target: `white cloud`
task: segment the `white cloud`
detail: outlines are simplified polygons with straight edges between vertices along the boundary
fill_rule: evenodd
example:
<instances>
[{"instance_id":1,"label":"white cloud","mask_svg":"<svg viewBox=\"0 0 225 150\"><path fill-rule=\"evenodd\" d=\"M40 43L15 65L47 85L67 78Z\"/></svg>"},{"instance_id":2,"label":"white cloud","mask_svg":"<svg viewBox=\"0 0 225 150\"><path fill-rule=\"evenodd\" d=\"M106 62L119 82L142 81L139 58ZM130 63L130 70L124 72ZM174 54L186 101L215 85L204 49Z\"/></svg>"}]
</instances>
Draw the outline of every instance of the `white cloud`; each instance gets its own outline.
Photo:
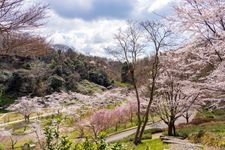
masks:
<instances>
[{"instance_id":1,"label":"white cloud","mask_svg":"<svg viewBox=\"0 0 225 150\"><path fill-rule=\"evenodd\" d=\"M100 19L86 20L75 18L70 18L61 16L57 14L54 10L50 9L48 13L49 18L48 23L45 27L41 29L40 33L41 33L46 37L51 40L56 44L65 44L73 47L80 52L85 53L92 54L90 55L106 56L105 51L104 53L104 48L113 44L113 37L120 27L124 27L126 24L126 20L118 19ZM132 0L136 2L135 9L133 15L132 13L133 18L141 19L146 17L152 17L150 12L161 9L168 5L172 1L176 1L174 0ZM80 7L83 7L88 10L91 6L87 5L87 3L93 0L78 0ZM73 1L75 0L65 0L66 6L72 8L74 4ZM62 1L62 7L64 7L64 1ZM43 0L35 0L38 1L45 1ZM69 2L72 5L68 5ZM126 19L132 19L131 17Z\"/></svg>"},{"instance_id":2,"label":"white cloud","mask_svg":"<svg viewBox=\"0 0 225 150\"><path fill-rule=\"evenodd\" d=\"M155 0L148 9L148 12L152 12L160 9L166 6L171 2L175 0Z\"/></svg>"},{"instance_id":3,"label":"white cloud","mask_svg":"<svg viewBox=\"0 0 225 150\"><path fill-rule=\"evenodd\" d=\"M126 25L126 21L120 20L112 20L102 19L91 21L86 21L79 19L66 19L61 17L51 12L48 13L52 15L50 15L49 22L40 32L44 35L55 44L66 44L66 45L74 47L78 51L82 53L87 53L92 55L105 56L104 48L112 44L114 35L118 30L119 28L124 26Z\"/></svg>"}]
</instances>

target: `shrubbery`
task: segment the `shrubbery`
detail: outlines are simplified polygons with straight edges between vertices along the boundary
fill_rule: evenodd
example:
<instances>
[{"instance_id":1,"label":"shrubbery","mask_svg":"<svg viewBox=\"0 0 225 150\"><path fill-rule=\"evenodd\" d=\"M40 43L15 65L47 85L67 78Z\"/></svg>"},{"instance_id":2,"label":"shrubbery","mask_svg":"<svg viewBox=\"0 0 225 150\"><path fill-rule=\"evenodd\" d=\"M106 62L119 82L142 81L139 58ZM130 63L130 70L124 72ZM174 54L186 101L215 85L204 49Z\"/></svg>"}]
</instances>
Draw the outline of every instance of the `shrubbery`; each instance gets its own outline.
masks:
<instances>
[{"instance_id":1,"label":"shrubbery","mask_svg":"<svg viewBox=\"0 0 225 150\"><path fill-rule=\"evenodd\" d=\"M68 52L56 51L52 51L51 54L42 58L28 58L24 59L21 57L14 59L13 57L9 56L0 61L0 89L7 95L12 95L16 97L19 97L27 95L36 96L41 96L62 90L73 91L79 91L79 82L83 80L87 80L96 84L106 87L110 86L111 82L106 72L103 71L101 67L96 64L92 64L89 57L76 53L72 51Z\"/></svg>"},{"instance_id":2,"label":"shrubbery","mask_svg":"<svg viewBox=\"0 0 225 150\"><path fill-rule=\"evenodd\" d=\"M106 73L101 70L92 70L88 72L89 77L88 78L89 80L95 83L106 87L110 85L110 82Z\"/></svg>"},{"instance_id":3,"label":"shrubbery","mask_svg":"<svg viewBox=\"0 0 225 150\"><path fill-rule=\"evenodd\" d=\"M48 80L49 84L49 88L51 89L48 89L52 92L57 91L55 92L60 92L60 89L61 91L65 83L65 81L62 77L55 75L51 76Z\"/></svg>"},{"instance_id":4,"label":"shrubbery","mask_svg":"<svg viewBox=\"0 0 225 150\"><path fill-rule=\"evenodd\" d=\"M201 130L197 133L192 134L187 138L190 140L195 143L200 143L204 145L212 146L217 147L221 147L225 148L225 138L221 135L215 134L211 132L207 132L203 130Z\"/></svg>"}]
</instances>

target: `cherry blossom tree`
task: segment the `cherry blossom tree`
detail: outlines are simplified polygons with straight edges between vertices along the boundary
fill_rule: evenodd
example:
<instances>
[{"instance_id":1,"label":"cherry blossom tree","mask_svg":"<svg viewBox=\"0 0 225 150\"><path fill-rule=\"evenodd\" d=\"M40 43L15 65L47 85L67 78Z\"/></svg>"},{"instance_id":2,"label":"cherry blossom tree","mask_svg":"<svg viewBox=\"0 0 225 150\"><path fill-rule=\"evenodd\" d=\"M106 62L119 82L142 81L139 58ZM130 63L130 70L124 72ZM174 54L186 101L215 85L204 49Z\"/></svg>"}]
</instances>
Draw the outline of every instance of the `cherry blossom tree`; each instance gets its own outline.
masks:
<instances>
[{"instance_id":1,"label":"cherry blossom tree","mask_svg":"<svg viewBox=\"0 0 225 150\"><path fill-rule=\"evenodd\" d=\"M44 144L42 140L43 140L45 136L44 137L44 132L41 126L41 124L39 120L38 120L31 125L36 136L36 138L37 142L41 149L44 149Z\"/></svg>"},{"instance_id":2,"label":"cherry blossom tree","mask_svg":"<svg viewBox=\"0 0 225 150\"><path fill-rule=\"evenodd\" d=\"M79 120L76 124L77 129L78 128L80 135L79 135L82 139L84 136L85 127L87 127L88 123L88 121L86 120Z\"/></svg>"},{"instance_id":3,"label":"cherry blossom tree","mask_svg":"<svg viewBox=\"0 0 225 150\"><path fill-rule=\"evenodd\" d=\"M204 106L209 109L223 109L223 107L225 106L221 105L224 101L225 95L225 77L224 73L225 69L225 63L223 60L223 62L219 64L217 68L215 69L207 76L205 82L201 84L204 88L204 97L201 98L205 101Z\"/></svg>"},{"instance_id":4,"label":"cherry blossom tree","mask_svg":"<svg viewBox=\"0 0 225 150\"><path fill-rule=\"evenodd\" d=\"M154 103L155 111L160 117L168 126L168 135L176 135L175 124L176 120L182 116L190 110L192 106L196 103L199 93L192 89L188 88L187 83L188 85L188 82L184 82L177 80L173 77L169 75L166 75L169 77L164 77L164 81L162 81L163 86L162 84L157 91L157 97L155 102Z\"/></svg>"},{"instance_id":5,"label":"cherry blossom tree","mask_svg":"<svg viewBox=\"0 0 225 150\"><path fill-rule=\"evenodd\" d=\"M191 109L188 109L184 112L182 116L186 119L186 124L188 124L191 116L194 115L192 113L194 110L190 108Z\"/></svg>"},{"instance_id":6,"label":"cherry blossom tree","mask_svg":"<svg viewBox=\"0 0 225 150\"><path fill-rule=\"evenodd\" d=\"M118 118L117 123L118 124L124 123L125 124L125 128L126 128L126 124L129 120L130 119L129 114L130 116L128 108L126 105L122 105L122 106L116 108L113 112L114 116Z\"/></svg>"},{"instance_id":7,"label":"cherry blossom tree","mask_svg":"<svg viewBox=\"0 0 225 150\"><path fill-rule=\"evenodd\" d=\"M114 109L113 111L112 109L111 120L111 125L115 127L115 131L119 130L118 129L118 126L120 122L119 117L116 115L118 114L117 111L119 109Z\"/></svg>"},{"instance_id":8,"label":"cherry blossom tree","mask_svg":"<svg viewBox=\"0 0 225 150\"><path fill-rule=\"evenodd\" d=\"M88 126L92 129L94 136L95 140L97 138L99 133L104 130L108 127L111 119L111 115L110 111L105 109L102 109L96 112L89 118L88 122Z\"/></svg>"},{"instance_id":9,"label":"cherry blossom tree","mask_svg":"<svg viewBox=\"0 0 225 150\"><path fill-rule=\"evenodd\" d=\"M137 102L135 101L128 101L128 104L127 102L126 107L129 109L127 110L130 117L129 118L131 123L133 123L133 118L135 113L137 113Z\"/></svg>"},{"instance_id":10,"label":"cherry blossom tree","mask_svg":"<svg viewBox=\"0 0 225 150\"><path fill-rule=\"evenodd\" d=\"M11 144L10 142L11 146L11 149L14 150L15 150L15 145L17 144L18 140L18 138L13 136L12 134L12 130L7 130L3 129L5 130L0 129L0 137L9 137Z\"/></svg>"},{"instance_id":11,"label":"cherry blossom tree","mask_svg":"<svg viewBox=\"0 0 225 150\"><path fill-rule=\"evenodd\" d=\"M174 51L171 52L166 52L160 56L161 63L160 61L160 66L158 79L156 83L156 89L155 100L153 103L153 108L160 117L168 126L168 135L176 135L175 123L177 119L183 116L188 120L190 116L191 112L190 112L195 105L200 102L197 101L201 93L201 87L198 83L191 80L191 75L188 69L190 64L185 65L182 63L177 62Z\"/></svg>"},{"instance_id":12,"label":"cherry blossom tree","mask_svg":"<svg viewBox=\"0 0 225 150\"><path fill-rule=\"evenodd\" d=\"M188 44L173 51L168 52L163 54L165 58L163 63L170 67L167 68L176 67L177 73L183 80L187 80L191 81L201 87L201 93L200 97L201 101L198 102L200 106L206 107L219 108L220 102L225 98L224 91L224 81L225 77L223 72L225 67L224 65L224 61L220 62L217 55L214 52L213 47L216 49L224 49L225 45L223 41L216 41L217 44L208 46L203 43L200 44L197 40L197 42L193 42ZM223 60L225 57L225 51L220 55ZM168 64L174 64L172 66Z\"/></svg>"},{"instance_id":13,"label":"cherry blossom tree","mask_svg":"<svg viewBox=\"0 0 225 150\"><path fill-rule=\"evenodd\" d=\"M30 119L31 112L32 113L36 111L36 110L39 106L33 101L32 100L31 98L27 97L21 97L20 100L19 98L17 102L19 103L14 104L9 107L9 110L11 110L21 113L24 117L26 123L29 123Z\"/></svg>"},{"instance_id":14,"label":"cherry blossom tree","mask_svg":"<svg viewBox=\"0 0 225 150\"><path fill-rule=\"evenodd\" d=\"M174 7L176 12L176 15L169 19L173 20L172 21L175 27L178 27L178 30L188 31L189 35L191 33L194 38L199 41L199 39L203 40L211 45L217 45L216 42L219 41L224 41L225 35L225 6L224 8L225 2L222 0L182 0ZM221 52L225 51L222 49L216 49L214 46L213 49L212 49L219 59L221 62L223 59L221 56Z\"/></svg>"}]
</instances>

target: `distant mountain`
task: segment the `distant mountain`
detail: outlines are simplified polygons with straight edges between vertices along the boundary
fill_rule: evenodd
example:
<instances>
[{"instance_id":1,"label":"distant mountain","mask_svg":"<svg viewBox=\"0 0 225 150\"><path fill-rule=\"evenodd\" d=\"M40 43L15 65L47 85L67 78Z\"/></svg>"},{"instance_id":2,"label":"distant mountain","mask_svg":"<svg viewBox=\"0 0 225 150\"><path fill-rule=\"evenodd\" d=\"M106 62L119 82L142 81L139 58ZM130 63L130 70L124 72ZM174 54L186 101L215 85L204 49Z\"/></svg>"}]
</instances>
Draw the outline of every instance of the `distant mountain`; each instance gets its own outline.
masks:
<instances>
[{"instance_id":1,"label":"distant mountain","mask_svg":"<svg viewBox=\"0 0 225 150\"><path fill-rule=\"evenodd\" d=\"M51 47L56 50L60 50L64 52L66 52L70 49L73 49L71 50L75 51L75 48L72 47L67 45L61 44L55 44Z\"/></svg>"}]
</instances>

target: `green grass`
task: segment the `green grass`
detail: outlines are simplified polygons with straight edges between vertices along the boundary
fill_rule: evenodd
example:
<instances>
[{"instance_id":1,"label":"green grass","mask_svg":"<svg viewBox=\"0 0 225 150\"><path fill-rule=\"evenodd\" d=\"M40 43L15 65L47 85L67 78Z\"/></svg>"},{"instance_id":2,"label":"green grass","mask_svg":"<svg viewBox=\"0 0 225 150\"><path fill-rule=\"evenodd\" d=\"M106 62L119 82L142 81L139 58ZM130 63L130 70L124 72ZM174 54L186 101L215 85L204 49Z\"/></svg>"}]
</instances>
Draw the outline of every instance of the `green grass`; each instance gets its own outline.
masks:
<instances>
[{"instance_id":1,"label":"green grass","mask_svg":"<svg viewBox=\"0 0 225 150\"><path fill-rule=\"evenodd\" d=\"M204 131L210 132L218 134L224 134L225 136L225 122L210 122L212 123L208 123L197 125L190 125L182 127L177 130L179 136L185 137L185 139L189 135L193 133L198 133L198 132L203 130Z\"/></svg>"},{"instance_id":2,"label":"green grass","mask_svg":"<svg viewBox=\"0 0 225 150\"><path fill-rule=\"evenodd\" d=\"M108 134L112 134L118 132L120 132L127 129L131 129L135 127L136 127L136 125L135 120L133 123L129 122L125 123L121 123L117 125L117 129L116 131L115 127L112 127L106 130L105 132Z\"/></svg>"},{"instance_id":3,"label":"green grass","mask_svg":"<svg viewBox=\"0 0 225 150\"><path fill-rule=\"evenodd\" d=\"M194 143L201 143L202 145L206 145L216 147L225 148L225 122L209 122L211 123L206 123L198 125L189 125L185 127L185 126L179 129L178 130L179 137L180 136L187 138Z\"/></svg>"},{"instance_id":4,"label":"green grass","mask_svg":"<svg viewBox=\"0 0 225 150\"><path fill-rule=\"evenodd\" d=\"M104 108L109 109L111 110L114 109L124 103L121 103L126 100L124 99L125 100L121 100L121 102L113 103L115 104L109 104Z\"/></svg>"},{"instance_id":5,"label":"green grass","mask_svg":"<svg viewBox=\"0 0 225 150\"><path fill-rule=\"evenodd\" d=\"M14 129L13 133L16 134L21 134L26 132L24 131L27 131L31 129L31 127L25 125L25 126L18 128Z\"/></svg>"},{"instance_id":6,"label":"green grass","mask_svg":"<svg viewBox=\"0 0 225 150\"><path fill-rule=\"evenodd\" d=\"M147 140L152 139L152 134L158 133L162 132L162 130L157 128L152 128L154 129L149 129L145 130L143 135L142 140ZM124 138L118 142L128 142L133 140L135 136L135 134L133 134L129 136L125 138Z\"/></svg>"},{"instance_id":7,"label":"green grass","mask_svg":"<svg viewBox=\"0 0 225 150\"><path fill-rule=\"evenodd\" d=\"M223 109L218 109L220 110L215 110L211 111L203 110L197 113L196 118L204 118L208 119L212 118L217 119L224 119L225 117L225 110Z\"/></svg>"},{"instance_id":8,"label":"green grass","mask_svg":"<svg viewBox=\"0 0 225 150\"><path fill-rule=\"evenodd\" d=\"M76 85L77 91L78 92L85 94L92 94L96 92L99 93L104 91L105 89L106 91L106 88L102 86L96 84L87 80L83 80Z\"/></svg>"},{"instance_id":9,"label":"green grass","mask_svg":"<svg viewBox=\"0 0 225 150\"><path fill-rule=\"evenodd\" d=\"M67 135L69 139L73 140L77 138L78 136L79 138L80 133L78 131L74 131L72 132L71 132L68 134Z\"/></svg>"},{"instance_id":10,"label":"green grass","mask_svg":"<svg viewBox=\"0 0 225 150\"><path fill-rule=\"evenodd\" d=\"M131 142L123 143L126 145L126 149L129 150L161 150L168 149L170 146L168 144L164 144L160 139L152 139L148 140L143 140L141 145L140 143L138 146L136 146Z\"/></svg>"},{"instance_id":11,"label":"green grass","mask_svg":"<svg viewBox=\"0 0 225 150\"><path fill-rule=\"evenodd\" d=\"M0 143L0 150L4 150L5 148L5 146L4 145Z\"/></svg>"},{"instance_id":12,"label":"green grass","mask_svg":"<svg viewBox=\"0 0 225 150\"><path fill-rule=\"evenodd\" d=\"M129 129L131 129L137 127L137 118L135 114L133 115L133 119L132 123L129 121L125 123L122 123L118 124L117 130L116 132L115 127L112 127L108 129L105 131L107 134L111 134L123 131ZM154 115L154 119L153 117L154 122L159 121L160 119L159 117L155 116ZM152 122L151 118L149 121Z\"/></svg>"},{"instance_id":13,"label":"green grass","mask_svg":"<svg viewBox=\"0 0 225 150\"><path fill-rule=\"evenodd\" d=\"M118 82L120 81L115 81L114 85L118 87L125 88L127 88L131 86L132 85L128 83Z\"/></svg>"},{"instance_id":14,"label":"green grass","mask_svg":"<svg viewBox=\"0 0 225 150\"><path fill-rule=\"evenodd\" d=\"M0 119L0 123L13 122L11 121L22 120L24 119L24 116L21 114L17 112L10 112L6 114L7 115L1 118ZM29 116L31 117L29 118L34 117L38 115L36 113L33 113Z\"/></svg>"}]
</instances>

